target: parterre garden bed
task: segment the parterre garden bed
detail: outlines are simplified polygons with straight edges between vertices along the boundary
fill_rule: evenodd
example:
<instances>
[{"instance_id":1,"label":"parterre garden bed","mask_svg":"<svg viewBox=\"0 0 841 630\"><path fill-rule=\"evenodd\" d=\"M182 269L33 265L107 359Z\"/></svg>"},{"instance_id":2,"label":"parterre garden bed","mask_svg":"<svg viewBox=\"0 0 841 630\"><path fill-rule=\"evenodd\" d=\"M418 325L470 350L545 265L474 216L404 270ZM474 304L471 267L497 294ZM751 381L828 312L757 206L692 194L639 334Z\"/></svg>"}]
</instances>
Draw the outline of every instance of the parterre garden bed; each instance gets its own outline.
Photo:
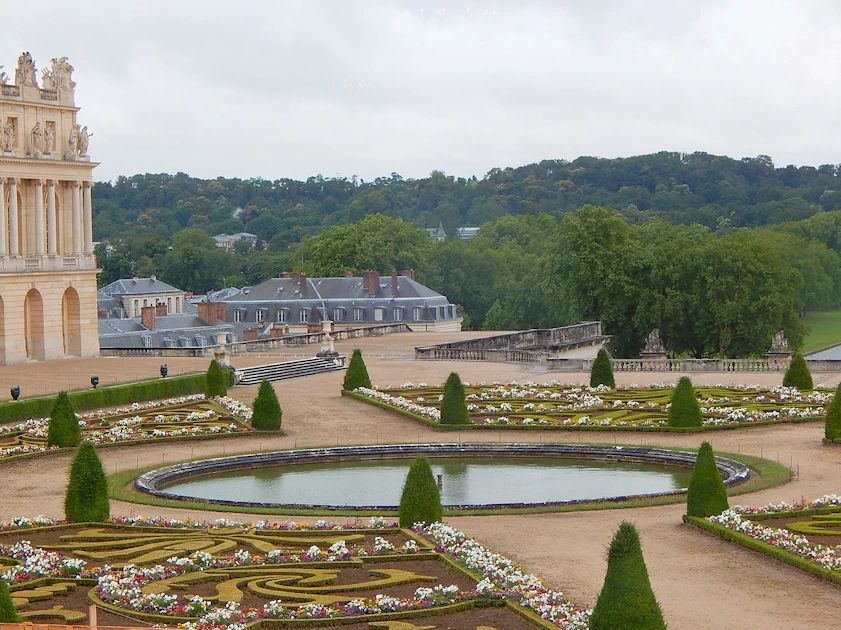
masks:
<instances>
[{"instance_id":1,"label":"parterre garden bed","mask_svg":"<svg viewBox=\"0 0 841 630\"><path fill-rule=\"evenodd\" d=\"M276 627L342 626L351 629L450 628L454 630L518 630L539 627L586 629L590 611L575 608L558 592L449 527L439 523L413 531L400 529L378 518L341 527L318 521L314 525L294 524L240 523L222 520L212 523L135 518L99 524L68 524L41 519L17 519L0 533L0 569L23 620L86 624L88 603L98 604L100 625L185 624L187 628L240 630L245 625Z\"/></svg>"},{"instance_id":2,"label":"parterre garden bed","mask_svg":"<svg viewBox=\"0 0 841 630\"><path fill-rule=\"evenodd\" d=\"M461 425L444 425L439 422L443 387L408 383L396 388L367 389L361 388L344 394L408 416L429 425L444 429L509 428L587 430L697 431L821 419L834 394L832 390L801 391L786 387L762 388L758 386L698 387L696 391L704 418L702 428L675 428L666 426L673 385L635 386L614 390L601 386L596 388L562 385L554 381L547 384L464 384L470 421Z\"/></svg>"}]
</instances>

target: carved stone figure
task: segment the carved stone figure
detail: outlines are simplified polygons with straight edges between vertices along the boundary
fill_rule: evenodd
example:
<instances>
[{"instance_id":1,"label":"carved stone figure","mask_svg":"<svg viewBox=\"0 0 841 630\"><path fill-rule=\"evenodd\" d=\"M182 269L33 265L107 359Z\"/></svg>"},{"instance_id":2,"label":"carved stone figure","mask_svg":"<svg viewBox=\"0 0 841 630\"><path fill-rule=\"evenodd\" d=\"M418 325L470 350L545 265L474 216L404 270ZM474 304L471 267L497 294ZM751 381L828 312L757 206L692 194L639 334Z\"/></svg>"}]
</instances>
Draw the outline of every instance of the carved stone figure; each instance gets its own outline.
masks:
<instances>
[{"instance_id":1,"label":"carved stone figure","mask_svg":"<svg viewBox=\"0 0 841 630\"><path fill-rule=\"evenodd\" d=\"M658 353L665 353L665 349L659 334L659 329L654 328L647 337L646 345L642 352L651 354Z\"/></svg>"},{"instance_id":2,"label":"carved stone figure","mask_svg":"<svg viewBox=\"0 0 841 630\"><path fill-rule=\"evenodd\" d=\"M11 120L8 120L3 128L3 150L6 152L10 152L14 149L14 144L15 128Z\"/></svg>"},{"instance_id":3,"label":"carved stone figure","mask_svg":"<svg viewBox=\"0 0 841 630\"><path fill-rule=\"evenodd\" d=\"M68 144L68 149L67 154L70 159L73 159L77 155L79 138L79 125L73 125L71 129Z\"/></svg>"},{"instance_id":4,"label":"carved stone figure","mask_svg":"<svg viewBox=\"0 0 841 630\"><path fill-rule=\"evenodd\" d=\"M44 135L44 154L49 155L52 151L55 145L55 127L49 123L46 124Z\"/></svg>"},{"instance_id":5,"label":"carved stone figure","mask_svg":"<svg viewBox=\"0 0 841 630\"><path fill-rule=\"evenodd\" d=\"M89 137L93 135L87 131L87 126L84 126L79 130L78 135L78 139L77 144L79 155L83 157L87 156L87 152L89 144Z\"/></svg>"},{"instance_id":6,"label":"carved stone figure","mask_svg":"<svg viewBox=\"0 0 841 630\"><path fill-rule=\"evenodd\" d=\"M42 69L42 83L44 89L52 89L70 91L74 89L76 85L72 80L71 76L74 69L68 62L66 56L58 59L54 58L51 61L51 70Z\"/></svg>"},{"instance_id":7,"label":"carved stone figure","mask_svg":"<svg viewBox=\"0 0 841 630\"><path fill-rule=\"evenodd\" d=\"M40 154L43 150L43 133L41 127L40 122L36 122L31 131L31 152L34 156Z\"/></svg>"},{"instance_id":8,"label":"carved stone figure","mask_svg":"<svg viewBox=\"0 0 841 630\"><path fill-rule=\"evenodd\" d=\"M15 75L15 85L19 86L38 87L36 73L36 68L30 52L24 52L19 57Z\"/></svg>"},{"instance_id":9,"label":"carved stone figure","mask_svg":"<svg viewBox=\"0 0 841 630\"><path fill-rule=\"evenodd\" d=\"M785 336L784 331L780 330L773 337L771 346L768 353L790 353L788 342Z\"/></svg>"},{"instance_id":10,"label":"carved stone figure","mask_svg":"<svg viewBox=\"0 0 841 630\"><path fill-rule=\"evenodd\" d=\"M9 78L8 74L3 71L2 70L4 66L0 64L0 85L8 85Z\"/></svg>"}]
</instances>

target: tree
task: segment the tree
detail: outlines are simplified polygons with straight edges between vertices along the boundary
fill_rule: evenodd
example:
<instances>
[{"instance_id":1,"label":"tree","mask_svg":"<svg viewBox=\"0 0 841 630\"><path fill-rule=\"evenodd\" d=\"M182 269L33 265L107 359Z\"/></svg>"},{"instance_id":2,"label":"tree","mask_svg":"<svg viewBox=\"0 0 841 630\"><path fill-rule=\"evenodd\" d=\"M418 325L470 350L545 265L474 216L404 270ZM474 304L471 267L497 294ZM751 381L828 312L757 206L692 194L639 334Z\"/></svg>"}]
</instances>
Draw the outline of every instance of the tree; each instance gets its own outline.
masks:
<instances>
[{"instance_id":1,"label":"tree","mask_svg":"<svg viewBox=\"0 0 841 630\"><path fill-rule=\"evenodd\" d=\"M399 507L399 523L401 527L410 528L415 523L420 522L431 523L441 521L443 511L438 488L428 461L423 457L417 457L411 466L407 475L401 496Z\"/></svg>"},{"instance_id":2,"label":"tree","mask_svg":"<svg viewBox=\"0 0 841 630\"><path fill-rule=\"evenodd\" d=\"M443 398L440 411L440 420L441 424L467 424L469 420L464 387L460 377L456 372L452 372L449 376L444 387Z\"/></svg>"},{"instance_id":3,"label":"tree","mask_svg":"<svg viewBox=\"0 0 841 630\"><path fill-rule=\"evenodd\" d=\"M282 411L274 389L269 381L263 380L260 386L256 397L253 404L252 427L256 429L275 431L281 429Z\"/></svg>"},{"instance_id":4,"label":"tree","mask_svg":"<svg viewBox=\"0 0 841 630\"><path fill-rule=\"evenodd\" d=\"M352 391L359 387L371 388L371 381L360 349L354 349L351 358L350 362L343 381L343 390Z\"/></svg>"},{"instance_id":5,"label":"tree","mask_svg":"<svg viewBox=\"0 0 841 630\"><path fill-rule=\"evenodd\" d=\"M717 468L712 448L708 442L703 442L697 454L695 463L687 494L687 515L705 518L712 515L718 515L729 507L726 489Z\"/></svg>"},{"instance_id":6,"label":"tree","mask_svg":"<svg viewBox=\"0 0 841 630\"><path fill-rule=\"evenodd\" d=\"M699 405L690 378L684 376L679 381L671 397L670 406L668 413L668 426L673 427L700 427L703 423L703 416Z\"/></svg>"},{"instance_id":7,"label":"tree","mask_svg":"<svg viewBox=\"0 0 841 630\"><path fill-rule=\"evenodd\" d=\"M786 387L795 387L799 390L810 390L814 389L813 380L805 359L801 353L795 353L781 383Z\"/></svg>"},{"instance_id":8,"label":"tree","mask_svg":"<svg viewBox=\"0 0 841 630\"><path fill-rule=\"evenodd\" d=\"M108 488L104 470L93 443L85 440L79 447L71 466L70 475L65 500L65 517L72 522L102 522L108 519L110 515Z\"/></svg>"},{"instance_id":9,"label":"tree","mask_svg":"<svg viewBox=\"0 0 841 630\"><path fill-rule=\"evenodd\" d=\"M49 446L70 447L78 445L81 440L81 429L67 392L60 392L57 397L49 421L47 441Z\"/></svg>"},{"instance_id":10,"label":"tree","mask_svg":"<svg viewBox=\"0 0 841 630\"><path fill-rule=\"evenodd\" d=\"M227 396L228 376L224 373L216 359L212 359L206 374L205 391L205 396L208 398L216 396Z\"/></svg>"},{"instance_id":11,"label":"tree","mask_svg":"<svg viewBox=\"0 0 841 630\"><path fill-rule=\"evenodd\" d=\"M605 581L590 619L590 630L665 630L666 626L661 610L652 589L641 549L639 535L634 525L628 522L622 522L612 541L608 553L608 565Z\"/></svg>"},{"instance_id":12,"label":"tree","mask_svg":"<svg viewBox=\"0 0 841 630\"><path fill-rule=\"evenodd\" d=\"M590 387L596 387L600 385L605 385L613 389L616 387L610 359L605 349L601 348L598 352L591 369L590 382Z\"/></svg>"},{"instance_id":13,"label":"tree","mask_svg":"<svg viewBox=\"0 0 841 630\"><path fill-rule=\"evenodd\" d=\"M14 606L13 601L6 582L0 578L0 623L21 623L22 621Z\"/></svg>"},{"instance_id":14,"label":"tree","mask_svg":"<svg viewBox=\"0 0 841 630\"><path fill-rule=\"evenodd\" d=\"M833 399L826 410L825 421L825 438L830 441L841 440L841 384L839 384Z\"/></svg>"}]
</instances>

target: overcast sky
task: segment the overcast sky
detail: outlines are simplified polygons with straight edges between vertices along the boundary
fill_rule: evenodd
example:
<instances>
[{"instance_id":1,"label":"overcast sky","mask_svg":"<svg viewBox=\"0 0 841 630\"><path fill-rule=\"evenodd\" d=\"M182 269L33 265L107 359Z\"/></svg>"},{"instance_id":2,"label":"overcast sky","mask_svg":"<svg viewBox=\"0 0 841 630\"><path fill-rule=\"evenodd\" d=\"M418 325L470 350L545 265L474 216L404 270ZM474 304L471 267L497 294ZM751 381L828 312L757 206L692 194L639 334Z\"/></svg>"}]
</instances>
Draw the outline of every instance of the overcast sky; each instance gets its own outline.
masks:
<instances>
[{"instance_id":1,"label":"overcast sky","mask_svg":"<svg viewBox=\"0 0 841 630\"><path fill-rule=\"evenodd\" d=\"M227 176L302 179L314 175L373 178L397 172L406 177L425 177L435 168L457 176L483 175L492 168L584 155L614 157L661 151L702 151L739 157L768 154L777 165L841 163L841 3L837 0L507 0L503 2L400 0L112 0L42 1L3 20L0 61L13 78L18 53L30 50L40 71L54 57L67 56L74 67L79 121L93 132L89 152L100 164L95 173L99 181L136 173L181 171L197 177Z\"/></svg>"}]
</instances>

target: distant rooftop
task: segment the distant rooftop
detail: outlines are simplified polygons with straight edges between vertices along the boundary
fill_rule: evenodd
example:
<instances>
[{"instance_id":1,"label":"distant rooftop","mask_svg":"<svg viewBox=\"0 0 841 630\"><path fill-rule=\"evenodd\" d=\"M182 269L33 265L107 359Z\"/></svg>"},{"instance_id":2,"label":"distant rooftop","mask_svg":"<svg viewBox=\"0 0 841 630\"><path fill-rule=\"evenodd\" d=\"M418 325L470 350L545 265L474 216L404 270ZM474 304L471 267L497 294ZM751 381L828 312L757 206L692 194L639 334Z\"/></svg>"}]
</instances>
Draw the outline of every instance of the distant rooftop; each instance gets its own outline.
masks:
<instances>
[{"instance_id":1,"label":"distant rooftop","mask_svg":"<svg viewBox=\"0 0 841 630\"><path fill-rule=\"evenodd\" d=\"M181 293L184 291L158 280L155 276L147 278L119 279L100 289L101 294L110 296L133 295L159 294L168 293Z\"/></svg>"}]
</instances>

